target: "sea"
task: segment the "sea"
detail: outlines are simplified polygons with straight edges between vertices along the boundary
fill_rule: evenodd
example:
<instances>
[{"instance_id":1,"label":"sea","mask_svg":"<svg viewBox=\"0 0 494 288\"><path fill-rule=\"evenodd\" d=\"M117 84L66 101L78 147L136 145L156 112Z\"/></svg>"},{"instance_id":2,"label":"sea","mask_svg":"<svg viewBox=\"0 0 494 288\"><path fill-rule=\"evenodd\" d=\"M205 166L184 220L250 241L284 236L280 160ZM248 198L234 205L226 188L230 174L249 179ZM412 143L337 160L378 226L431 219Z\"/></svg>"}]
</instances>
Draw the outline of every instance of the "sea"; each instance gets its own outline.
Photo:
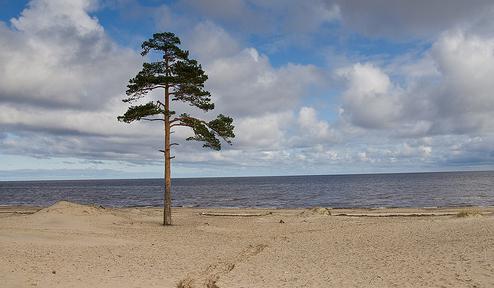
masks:
<instances>
[{"instance_id":1,"label":"sea","mask_svg":"<svg viewBox=\"0 0 494 288\"><path fill-rule=\"evenodd\" d=\"M494 206L494 170L485 172L460 172L336 175L248 177L202 178L180 178L172 180L172 192L173 206L178 207L299 208L304 207L361 208L418 207L490 206ZM48 206L60 200L65 200L85 204L94 204L109 207L157 207L163 205L163 179L114 179L108 180L21 181L0 181L0 205L7 206L19 205L40 206Z\"/></svg>"}]
</instances>

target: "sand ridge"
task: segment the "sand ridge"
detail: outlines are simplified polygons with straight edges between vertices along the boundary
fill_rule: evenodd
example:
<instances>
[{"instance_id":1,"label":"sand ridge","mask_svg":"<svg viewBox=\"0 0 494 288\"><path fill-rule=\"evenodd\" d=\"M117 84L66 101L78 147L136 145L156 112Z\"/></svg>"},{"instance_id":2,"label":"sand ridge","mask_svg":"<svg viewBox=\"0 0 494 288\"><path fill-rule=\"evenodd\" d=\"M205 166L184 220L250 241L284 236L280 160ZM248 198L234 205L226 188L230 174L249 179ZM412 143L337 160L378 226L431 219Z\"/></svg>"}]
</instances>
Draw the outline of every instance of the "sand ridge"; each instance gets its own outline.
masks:
<instances>
[{"instance_id":1,"label":"sand ridge","mask_svg":"<svg viewBox=\"0 0 494 288\"><path fill-rule=\"evenodd\" d=\"M121 224L125 224L128 220L113 213L105 208L91 205L83 205L66 201L60 201L50 206L42 209L30 215L25 215L25 225L30 226L37 226L41 228L82 230L83 231L105 233L107 230L105 226Z\"/></svg>"}]
</instances>

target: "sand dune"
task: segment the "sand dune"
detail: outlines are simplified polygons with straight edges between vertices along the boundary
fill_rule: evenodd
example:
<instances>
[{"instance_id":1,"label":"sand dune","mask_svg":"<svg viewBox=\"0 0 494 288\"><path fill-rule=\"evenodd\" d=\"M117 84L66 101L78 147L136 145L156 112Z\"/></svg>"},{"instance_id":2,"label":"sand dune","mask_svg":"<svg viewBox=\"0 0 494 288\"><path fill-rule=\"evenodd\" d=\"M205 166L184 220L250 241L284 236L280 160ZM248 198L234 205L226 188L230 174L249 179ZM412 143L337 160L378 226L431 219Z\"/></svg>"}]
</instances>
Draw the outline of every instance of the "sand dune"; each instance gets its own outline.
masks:
<instances>
[{"instance_id":1,"label":"sand dune","mask_svg":"<svg viewBox=\"0 0 494 288\"><path fill-rule=\"evenodd\" d=\"M458 218L454 216L460 209L406 209L350 210L300 209L288 210L244 209L218 209L214 210L178 208L173 211L175 226L161 227L161 210L150 208L108 209L65 202L59 203L31 214L16 214L14 208L3 208L0 220L0 271L2 278L1 287L288 287L494 287L494 208L483 208L472 214L484 216ZM253 214L262 216L236 217L231 214ZM400 216L396 217L363 217L369 214L375 216ZM29 213L30 209L24 207L17 210ZM224 216L200 215L205 212Z\"/></svg>"}]
</instances>

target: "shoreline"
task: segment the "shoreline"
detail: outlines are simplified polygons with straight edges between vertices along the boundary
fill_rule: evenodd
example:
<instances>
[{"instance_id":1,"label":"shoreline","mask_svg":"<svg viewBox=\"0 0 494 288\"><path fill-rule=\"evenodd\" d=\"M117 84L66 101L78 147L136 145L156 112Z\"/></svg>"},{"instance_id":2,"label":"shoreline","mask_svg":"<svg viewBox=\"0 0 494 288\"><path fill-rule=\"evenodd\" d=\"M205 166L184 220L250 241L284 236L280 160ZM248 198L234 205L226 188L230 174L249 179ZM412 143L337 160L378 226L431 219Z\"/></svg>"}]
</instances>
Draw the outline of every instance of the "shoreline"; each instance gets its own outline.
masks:
<instances>
[{"instance_id":1,"label":"shoreline","mask_svg":"<svg viewBox=\"0 0 494 288\"><path fill-rule=\"evenodd\" d=\"M462 206L440 207L390 207L368 208L335 208L319 206L311 207L285 208L248 208L226 207L172 207L172 210L195 211L199 213L207 211L241 212L250 211L260 211L289 212L287 211L300 212L310 209L319 208L330 209L332 216L352 216L353 214L365 216L366 215L393 214L407 216L415 214L420 214L424 216L431 216L454 215L457 213L468 210L474 210L483 214L494 214L494 206ZM0 214L32 214L51 206L10 205L0 205ZM84 204L74 203L80 205L103 208L112 211L136 209L142 210L161 211L164 207L150 206L112 207L108 207L94 204Z\"/></svg>"}]
</instances>

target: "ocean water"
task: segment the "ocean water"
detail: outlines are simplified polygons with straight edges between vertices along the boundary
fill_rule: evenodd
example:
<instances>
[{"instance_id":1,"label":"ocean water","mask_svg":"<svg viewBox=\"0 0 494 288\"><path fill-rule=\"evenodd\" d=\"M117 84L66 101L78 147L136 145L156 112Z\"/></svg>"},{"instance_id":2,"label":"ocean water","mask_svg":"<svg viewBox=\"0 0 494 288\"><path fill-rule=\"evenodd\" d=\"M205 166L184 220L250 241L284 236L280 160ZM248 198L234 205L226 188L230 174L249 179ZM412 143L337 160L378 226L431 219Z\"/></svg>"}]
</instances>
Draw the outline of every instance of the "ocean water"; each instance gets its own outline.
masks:
<instances>
[{"instance_id":1,"label":"ocean water","mask_svg":"<svg viewBox=\"0 0 494 288\"><path fill-rule=\"evenodd\" d=\"M494 205L494 171L486 172L411 173L398 174L340 175L312 176L248 177L172 179L173 206L194 207L267 207L288 208L320 206L338 208L415 207L489 206ZM65 200L89 204L95 204L112 207L161 206L163 202L163 179L124 179L122 180L80 180L58 181L0 181L0 205L25 205L48 206L60 200Z\"/></svg>"}]
</instances>

